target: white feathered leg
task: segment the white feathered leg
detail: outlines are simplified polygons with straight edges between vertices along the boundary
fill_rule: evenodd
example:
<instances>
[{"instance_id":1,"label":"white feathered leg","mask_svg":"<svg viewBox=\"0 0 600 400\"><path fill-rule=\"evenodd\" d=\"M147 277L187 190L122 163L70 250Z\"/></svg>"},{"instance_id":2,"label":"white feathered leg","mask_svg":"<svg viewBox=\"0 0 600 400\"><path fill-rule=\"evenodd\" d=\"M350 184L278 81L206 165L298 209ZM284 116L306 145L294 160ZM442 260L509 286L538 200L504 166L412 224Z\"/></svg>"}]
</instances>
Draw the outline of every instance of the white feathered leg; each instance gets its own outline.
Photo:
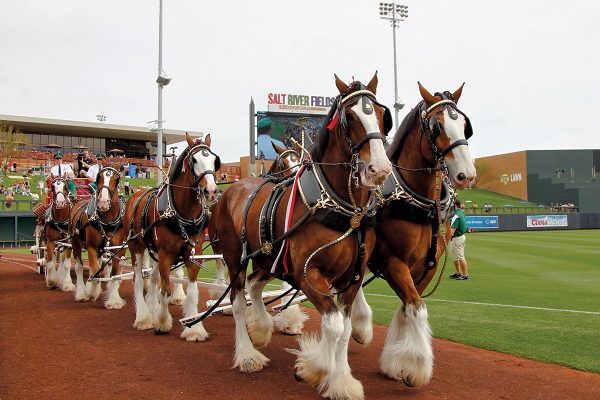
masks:
<instances>
[{"instance_id":1,"label":"white feathered leg","mask_svg":"<svg viewBox=\"0 0 600 400\"><path fill-rule=\"evenodd\" d=\"M123 308L126 303L125 299L122 299L119 293L119 288L122 281L116 280L118 281L112 281L107 284L107 298L105 302L105 309L119 309Z\"/></svg>"},{"instance_id":2,"label":"white feathered leg","mask_svg":"<svg viewBox=\"0 0 600 400\"><path fill-rule=\"evenodd\" d=\"M168 309L169 299L168 293L165 289L161 288L159 295L159 308L157 313L153 315L152 321L155 333L159 334L163 334L167 333L171 330L172 326L172 317Z\"/></svg>"},{"instance_id":3,"label":"white feathered leg","mask_svg":"<svg viewBox=\"0 0 600 400\"><path fill-rule=\"evenodd\" d=\"M188 284L187 295L183 307L184 318L198 314L198 310L199 292L197 282L195 281ZM203 326L202 322L199 322L190 328L187 326L179 336L187 341L204 341L208 338L208 334Z\"/></svg>"},{"instance_id":4,"label":"white feathered leg","mask_svg":"<svg viewBox=\"0 0 600 400\"><path fill-rule=\"evenodd\" d=\"M388 376L402 381L409 386L419 387L429 382L432 375L433 366L432 333L428 321L428 315L425 303L416 306L409 303L403 310L401 305L397 310L389 327L380 362L381 369Z\"/></svg>"},{"instance_id":5,"label":"white feathered leg","mask_svg":"<svg viewBox=\"0 0 600 400\"><path fill-rule=\"evenodd\" d=\"M226 265L222 259L216 259L216 277L212 283L216 285L222 286L222 289L208 289L209 298L214 300L218 299L223 293L226 290L228 281L225 276L225 269Z\"/></svg>"},{"instance_id":6,"label":"white feathered leg","mask_svg":"<svg viewBox=\"0 0 600 400\"><path fill-rule=\"evenodd\" d=\"M151 259L146 251L144 254L144 260L145 264L144 268L152 268L149 279L145 280L147 289L146 299L146 303L151 314L153 315L157 313L159 308L158 285L160 275L158 267L158 263Z\"/></svg>"},{"instance_id":7,"label":"white feathered leg","mask_svg":"<svg viewBox=\"0 0 600 400\"><path fill-rule=\"evenodd\" d=\"M136 312L136 316L133 327L139 330L151 329L153 327L152 322L152 316L145 301L143 293L144 285L144 280L142 276L143 254L132 254L134 274L134 297Z\"/></svg>"},{"instance_id":8,"label":"white feathered leg","mask_svg":"<svg viewBox=\"0 0 600 400\"><path fill-rule=\"evenodd\" d=\"M270 280L255 280L248 282L248 289L251 300L251 305L246 311L246 324L248 333L255 348L260 348L266 346L271 339L273 327L273 320L271 316L267 311L263 301L262 294L263 289Z\"/></svg>"},{"instance_id":9,"label":"white feathered leg","mask_svg":"<svg viewBox=\"0 0 600 400\"><path fill-rule=\"evenodd\" d=\"M184 291L182 283L175 283L174 286L172 296L170 300L170 304L179 305L183 305L186 299L186 295ZM182 267L175 270L175 276L178 278L184 278L184 272Z\"/></svg>"},{"instance_id":10,"label":"white feathered leg","mask_svg":"<svg viewBox=\"0 0 600 400\"><path fill-rule=\"evenodd\" d=\"M372 315L372 311L365 298L362 287L360 287L353 303L351 316L352 322L352 336L356 342L367 346L371 341L373 336Z\"/></svg>"},{"instance_id":11,"label":"white feathered leg","mask_svg":"<svg viewBox=\"0 0 600 400\"><path fill-rule=\"evenodd\" d=\"M75 291L75 286L73 283L71 276L71 262L70 258L63 253L62 260L60 268L61 274L61 287L62 291Z\"/></svg>"},{"instance_id":12,"label":"white feathered leg","mask_svg":"<svg viewBox=\"0 0 600 400\"><path fill-rule=\"evenodd\" d=\"M348 361L348 347L350 335L352 330L350 318L344 316L344 330L340 339L337 343L335 354L335 367L323 382L319 386L319 390L323 397L334 399L364 399L364 392L362 384L352 376L350 367Z\"/></svg>"},{"instance_id":13,"label":"white feathered leg","mask_svg":"<svg viewBox=\"0 0 600 400\"><path fill-rule=\"evenodd\" d=\"M56 287L58 284L58 273L56 270L56 258L57 258L56 254L54 254L51 260L46 262L46 279L47 287L51 289Z\"/></svg>"},{"instance_id":14,"label":"white feathered leg","mask_svg":"<svg viewBox=\"0 0 600 400\"><path fill-rule=\"evenodd\" d=\"M79 258L73 257L75 260L76 281L75 296L75 301L80 302L90 300L86 294L85 289L85 284L83 278L83 261Z\"/></svg>"},{"instance_id":15,"label":"white feathered leg","mask_svg":"<svg viewBox=\"0 0 600 400\"><path fill-rule=\"evenodd\" d=\"M318 390L322 395L330 390L330 376L334 373L337 366L336 360L337 348L338 342L343 339L345 329L344 318L340 312L336 311L322 316L321 329L321 339L314 333L304 334L299 339L300 350L290 350L293 354L297 355L295 366L296 370L296 376L302 380L314 386L318 386ZM341 399L345 397L332 397L337 399Z\"/></svg>"},{"instance_id":16,"label":"white feathered leg","mask_svg":"<svg viewBox=\"0 0 600 400\"><path fill-rule=\"evenodd\" d=\"M234 367L239 367L241 372L253 372L262 370L270 360L259 351L255 349L249 336L246 326L246 300L243 291L238 292L233 303L233 312L235 323L235 331L236 333L235 344Z\"/></svg>"},{"instance_id":17,"label":"white feathered leg","mask_svg":"<svg viewBox=\"0 0 600 400\"><path fill-rule=\"evenodd\" d=\"M285 334L292 335L297 335L301 334L304 326L304 322L309 318L300 308L298 304L294 304L285 309L273 318L275 325L279 330ZM288 303L293 296L286 296L281 299L280 303L284 305ZM281 286L281 290L286 291L290 289L291 285L284 281Z\"/></svg>"}]
</instances>

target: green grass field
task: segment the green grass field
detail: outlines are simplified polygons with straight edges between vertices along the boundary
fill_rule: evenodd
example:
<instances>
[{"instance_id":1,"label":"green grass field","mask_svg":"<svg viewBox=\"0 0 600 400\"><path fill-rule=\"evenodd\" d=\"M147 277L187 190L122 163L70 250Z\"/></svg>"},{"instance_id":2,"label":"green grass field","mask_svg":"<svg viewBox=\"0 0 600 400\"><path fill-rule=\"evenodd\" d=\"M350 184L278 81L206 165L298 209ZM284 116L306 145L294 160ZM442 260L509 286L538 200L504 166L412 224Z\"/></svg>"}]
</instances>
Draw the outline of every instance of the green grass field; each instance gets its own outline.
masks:
<instances>
[{"instance_id":1,"label":"green grass field","mask_svg":"<svg viewBox=\"0 0 600 400\"><path fill-rule=\"evenodd\" d=\"M471 277L470 281L449 280L448 275L454 271L452 260L448 260L442 283L436 292L426 300L434 336L466 344L575 368L600 373L600 271L600 230L574 231L502 232L468 234L466 252ZM387 325L400 302L398 298L383 280L377 279L365 289L367 299L373 310L375 323ZM25 249L3 250L3 252L27 253ZM204 277L212 277L211 273L203 273Z\"/></svg>"}]
</instances>

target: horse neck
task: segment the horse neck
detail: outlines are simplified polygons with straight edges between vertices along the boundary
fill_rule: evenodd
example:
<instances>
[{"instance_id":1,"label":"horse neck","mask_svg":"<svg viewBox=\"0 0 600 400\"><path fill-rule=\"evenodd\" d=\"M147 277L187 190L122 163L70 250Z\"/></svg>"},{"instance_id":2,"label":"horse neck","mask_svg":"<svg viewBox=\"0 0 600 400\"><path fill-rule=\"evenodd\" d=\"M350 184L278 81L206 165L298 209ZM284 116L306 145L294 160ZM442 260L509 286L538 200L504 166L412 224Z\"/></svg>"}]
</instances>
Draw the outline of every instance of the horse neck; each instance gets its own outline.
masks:
<instances>
[{"instance_id":1,"label":"horse neck","mask_svg":"<svg viewBox=\"0 0 600 400\"><path fill-rule=\"evenodd\" d=\"M397 165L404 168L411 169L433 168L437 166L431 160L433 159L429 147L428 143L420 133L420 129L417 124L410 132L406 138L404 143L396 160L391 160ZM436 192L436 173L416 172L400 169L399 172L403 179L414 192L422 196L433 200ZM441 178L439 183L441 186ZM425 157L432 157L428 159Z\"/></svg>"},{"instance_id":2,"label":"horse neck","mask_svg":"<svg viewBox=\"0 0 600 400\"><path fill-rule=\"evenodd\" d=\"M322 165L321 168L328 182L338 196L347 202L352 203L348 189L348 185L351 172L351 167L338 165ZM335 131L330 133L327 151L325 151L322 160L324 164L351 163L349 157L342 150L347 144L338 140L342 137L343 133ZM351 185L352 195L357 206L366 206L369 196L369 191L365 189L356 186L356 182L353 176L350 182Z\"/></svg>"},{"instance_id":3,"label":"horse neck","mask_svg":"<svg viewBox=\"0 0 600 400\"><path fill-rule=\"evenodd\" d=\"M67 220L69 218L71 206L70 204L67 204L67 206L61 209L57 209L55 204L57 203L53 202L52 207L52 217L55 221L59 221L59 222Z\"/></svg>"},{"instance_id":4,"label":"horse neck","mask_svg":"<svg viewBox=\"0 0 600 400\"><path fill-rule=\"evenodd\" d=\"M118 188L114 188L116 189L112 192L111 205L110 209L107 211L103 211L97 210L99 217L105 222L112 222L118 219L120 214L120 209L118 193Z\"/></svg>"},{"instance_id":5,"label":"horse neck","mask_svg":"<svg viewBox=\"0 0 600 400\"><path fill-rule=\"evenodd\" d=\"M187 219L195 219L201 214L201 202L197 200L197 194L194 189L194 180L192 177L192 170L189 169L178 175L172 183L173 184L171 193L172 197L172 200L177 212L183 217Z\"/></svg>"}]
</instances>

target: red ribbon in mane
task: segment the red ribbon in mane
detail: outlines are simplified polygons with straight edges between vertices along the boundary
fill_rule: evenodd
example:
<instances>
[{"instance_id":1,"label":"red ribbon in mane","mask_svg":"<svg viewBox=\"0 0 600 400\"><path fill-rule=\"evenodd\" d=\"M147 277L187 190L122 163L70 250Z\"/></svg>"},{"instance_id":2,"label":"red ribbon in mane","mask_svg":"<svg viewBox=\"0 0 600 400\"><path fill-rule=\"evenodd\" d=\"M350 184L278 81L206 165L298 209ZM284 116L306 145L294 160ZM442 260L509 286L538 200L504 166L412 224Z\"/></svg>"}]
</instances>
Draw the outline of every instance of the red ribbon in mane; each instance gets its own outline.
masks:
<instances>
[{"instance_id":1,"label":"red ribbon in mane","mask_svg":"<svg viewBox=\"0 0 600 400\"><path fill-rule=\"evenodd\" d=\"M336 126L339 119L339 116L337 110L334 116L328 125L326 129L329 131L334 130L332 129Z\"/></svg>"}]
</instances>

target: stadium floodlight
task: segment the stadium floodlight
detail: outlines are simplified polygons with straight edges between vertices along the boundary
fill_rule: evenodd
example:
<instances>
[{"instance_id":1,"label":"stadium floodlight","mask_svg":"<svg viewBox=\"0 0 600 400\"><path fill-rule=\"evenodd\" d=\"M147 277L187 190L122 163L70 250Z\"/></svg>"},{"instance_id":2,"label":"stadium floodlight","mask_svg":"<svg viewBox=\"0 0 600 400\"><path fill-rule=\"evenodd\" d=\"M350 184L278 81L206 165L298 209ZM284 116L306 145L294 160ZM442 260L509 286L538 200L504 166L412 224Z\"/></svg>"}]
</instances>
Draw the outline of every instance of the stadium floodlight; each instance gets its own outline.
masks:
<instances>
[{"instance_id":1,"label":"stadium floodlight","mask_svg":"<svg viewBox=\"0 0 600 400\"><path fill-rule=\"evenodd\" d=\"M384 2L379 2L379 9L380 19L384 19L389 20L393 29L393 48L394 70L394 81L395 97L394 101L395 117L395 129L394 131L398 129L398 112L406 105L398 98L397 77L397 69L396 46L396 29L399 25L399 22L404 21L408 16L408 6L400 4Z\"/></svg>"},{"instance_id":2,"label":"stadium floodlight","mask_svg":"<svg viewBox=\"0 0 600 400\"><path fill-rule=\"evenodd\" d=\"M106 116L102 114L98 114L97 113L96 118L99 122L104 123L106 120Z\"/></svg>"}]
</instances>

